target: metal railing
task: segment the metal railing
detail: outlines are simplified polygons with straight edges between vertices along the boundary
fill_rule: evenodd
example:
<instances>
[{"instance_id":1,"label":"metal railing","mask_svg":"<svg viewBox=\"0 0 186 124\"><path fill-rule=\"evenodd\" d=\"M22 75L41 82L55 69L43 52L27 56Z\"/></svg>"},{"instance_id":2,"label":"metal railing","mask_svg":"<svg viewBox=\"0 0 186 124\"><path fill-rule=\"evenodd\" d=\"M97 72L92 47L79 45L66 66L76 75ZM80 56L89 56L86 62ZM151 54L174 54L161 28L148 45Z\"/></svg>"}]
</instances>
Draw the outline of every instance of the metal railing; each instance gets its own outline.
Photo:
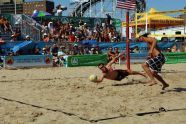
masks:
<instances>
[{"instance_id":1,"label":"metal railing","mask_svg":"<svg viewBox=\"0 0 186 124\"><path fill-rule=\"evenodd\" d=\"M42 29L40 24L39 24L34 20L30 17L23 14L17 14L12 16L12 20L11 22L12 26L16 27L20 27L22 35L23 36L29 35L33 41L40 41L41 39L41 29Z\"/></svg>"}]
</instances>

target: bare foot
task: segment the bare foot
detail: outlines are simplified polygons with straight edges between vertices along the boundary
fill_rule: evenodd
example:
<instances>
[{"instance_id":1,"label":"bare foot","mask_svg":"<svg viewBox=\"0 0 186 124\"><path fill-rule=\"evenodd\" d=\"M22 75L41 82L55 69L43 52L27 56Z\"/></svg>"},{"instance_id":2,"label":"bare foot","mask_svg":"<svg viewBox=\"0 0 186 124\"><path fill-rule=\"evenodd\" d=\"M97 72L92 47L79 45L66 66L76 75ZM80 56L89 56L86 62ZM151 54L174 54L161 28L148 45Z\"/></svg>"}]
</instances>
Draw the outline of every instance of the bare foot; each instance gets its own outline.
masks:
<instances>
[{"instance_id":1,"label":"bare foot","mask_svg":"<svg viewBox=\"0 0 186 124\"><path fill-rule=\"evenodd\" d=\"M152 86L157 84L157 82L155 81L150 81L149 86Z\"/></svg>"},{"instance_id":2,"label":"bare foot","mask_svg":"<svg viewBox=\"0 0 186 124\"><path fill-rule=\"evenodd\" d=\"M164 86L163 84L162 90L165 90L166 87L169 87L169 84L165 84Z\"/></svg>"}]
</instances>

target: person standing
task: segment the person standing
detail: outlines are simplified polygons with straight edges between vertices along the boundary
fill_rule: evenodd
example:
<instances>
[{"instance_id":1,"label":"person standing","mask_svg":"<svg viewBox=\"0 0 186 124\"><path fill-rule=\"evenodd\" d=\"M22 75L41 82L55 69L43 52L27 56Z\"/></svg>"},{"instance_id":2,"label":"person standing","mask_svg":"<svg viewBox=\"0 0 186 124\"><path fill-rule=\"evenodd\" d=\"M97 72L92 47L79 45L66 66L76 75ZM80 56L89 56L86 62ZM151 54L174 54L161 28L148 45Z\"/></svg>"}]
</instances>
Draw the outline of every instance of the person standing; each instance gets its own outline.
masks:
<instances>
[{"instance_id":1,"label":"person standing","mask_svg":"<svg viewBox=\"0 0 186 124\"><path fill-rule=\"evenodd\" d=\"M148 38L149 33L144 33L139 36L137 41L146 42L149 48L148 57L148 58L145 63L142 64L142 67L150 79L150 83L149 86L152 86L158 83L156 81L155 79L159 80L162 83L163 87L162 85L162 90L163 90L167 87L169 86L163 78L157 73L160 73L162 67L165 62L165 58L161 51L160 50L157 45L157 42L155 38L149 37Z\"/></svg>"}]
</instances>

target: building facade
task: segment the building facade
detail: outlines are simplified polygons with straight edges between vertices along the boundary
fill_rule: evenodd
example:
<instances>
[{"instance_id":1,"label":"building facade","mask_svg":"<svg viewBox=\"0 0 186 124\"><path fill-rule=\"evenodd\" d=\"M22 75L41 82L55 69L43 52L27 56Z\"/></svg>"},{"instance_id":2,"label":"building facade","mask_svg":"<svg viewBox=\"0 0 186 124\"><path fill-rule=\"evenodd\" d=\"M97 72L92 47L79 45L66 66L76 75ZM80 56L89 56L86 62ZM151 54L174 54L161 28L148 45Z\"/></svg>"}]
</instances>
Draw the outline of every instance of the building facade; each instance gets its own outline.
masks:
<instances>
[{"instance_id":1,"label":"building facade","mask_svg":"<svg viewBox=\"0 0 186 124\"><path fill-rule=\"evenodd\" d=\"M16 4L15 6L14 0L0 0L0 14L16 14L14 13L18 14L22 14L23 12L23 0L16 0Z\"/></svg>"},{"instance_id":2,"label":"building facade","mask_svg":"<svg viewBox=\"0 0 186 124\"><path fill-rule=\"evenodd\" d=\"M50 0L16 0L16 4L15 4L14 0L0 0L0 14L21 14L32 15L32 14L34 10L38 10L45 11L52 14L53 12L54 6L54 2Z\"/></svg>"},{"instance_id":3,"label":"building facade","mask_svg":"<svg viewBox=\"0 0 186 124\"><path fill-rule=\"evenodd\" d=\"M32 15L34 10L45 11L52 14L53 12L54 6L54 2L46 0L34 0L36 1L32 0L26 0L28 1L24 0L26 1L23 3L23 14L30 15Z\"/></svg>"}]
</instances>

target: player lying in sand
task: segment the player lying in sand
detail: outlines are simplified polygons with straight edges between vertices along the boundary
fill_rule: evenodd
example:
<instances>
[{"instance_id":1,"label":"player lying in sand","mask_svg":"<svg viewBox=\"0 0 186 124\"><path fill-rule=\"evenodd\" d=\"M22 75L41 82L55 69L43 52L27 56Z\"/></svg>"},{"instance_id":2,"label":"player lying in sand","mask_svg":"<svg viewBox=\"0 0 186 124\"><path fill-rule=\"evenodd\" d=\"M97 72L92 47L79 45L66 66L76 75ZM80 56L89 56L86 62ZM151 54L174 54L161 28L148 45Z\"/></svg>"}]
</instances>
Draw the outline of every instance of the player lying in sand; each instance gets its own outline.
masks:
<instances>
[{"instance_id":1,"label":"player lying in sand","mask_svg":"<svg viewBox=\"0 0 186 124\"><path fill-rule=\"evenodd\" d=\"M162 67L165 62L165 58L161 51L157 45L157 42L155 38L149 37L148 36L149 34L147 33L145 33L140 35L137 41L146 42L148 44L149 50L149 56L145 63L141 65L146 73L150 79L150 83L149 86L152 86L158 83L156 81L155 79L159 80L162 83L163 87L162 85L162 90L163 90L170 85L165 82L165 80L157 73L161 73L161 71Z\"/></svg>"},{"instance_id":2,"label":"player lying in sand","mask_svg":"<svg viewBox=\"0 0 186 124\"><path fill-rule=\"evenodd\" d=\"M99 83L102 82L104 78L112 80L120 81L126 77L130 75L140 75L146 77L146 75L142 73L136 71L128 70L117 69L113 69L112 64L115 63L116 60L121 56L123 55L121 54L111 60L108 64L105 65L102 63L99 64L98 67L102 72L103 74L101 77L97 78L97 80L93 82Z\"/></svg>"}]
</instances>

